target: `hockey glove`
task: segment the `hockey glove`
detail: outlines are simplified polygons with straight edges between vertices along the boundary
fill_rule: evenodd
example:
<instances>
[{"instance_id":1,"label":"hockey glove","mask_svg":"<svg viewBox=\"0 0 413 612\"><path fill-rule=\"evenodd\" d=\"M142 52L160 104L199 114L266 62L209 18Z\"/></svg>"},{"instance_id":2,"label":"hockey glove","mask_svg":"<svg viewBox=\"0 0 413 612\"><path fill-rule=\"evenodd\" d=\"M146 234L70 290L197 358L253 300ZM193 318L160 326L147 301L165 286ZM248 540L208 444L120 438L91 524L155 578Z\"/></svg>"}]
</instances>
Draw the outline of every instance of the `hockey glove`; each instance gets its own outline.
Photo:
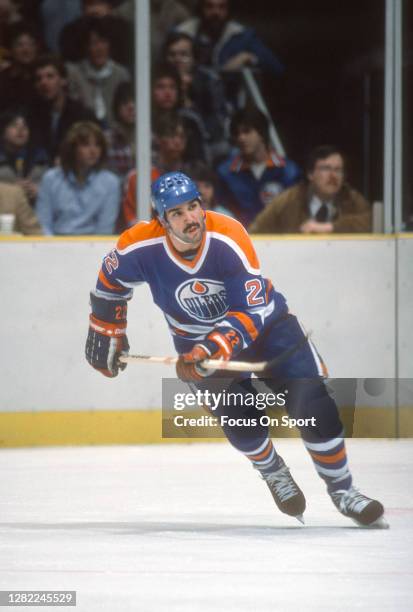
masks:
<instances>
[{"instance_id":1,"label":"hockey glove","mask_svg":"<svg viewBox=\"0 0 413 612\"><path fill-rule=\"evenodd\" d=\"M92 292L91 297L92 313L90 316L89 330L85 350L86 358L90 365L108 377L117 377L119 369L124 370L127 364L119 363L118 359L121 354L126 354L129 350L129 345L126 333L126 329L127 323L126 319L127 309L127 304L126 300L108 300L95 296Z\"/></svg>"},{"instance_id":2,"label":"hockey glove","mask_svg":"<svg viewBox=\"0 0 413 612\"><path fill-rule=\"evenodd\" d=\"M198 381L214 373L215 370L207 370L202 367L202 361L206 359L219 359L226 361L230 359L232 355L234 346L239 343L240 339L238 333L233 330L231 330L224 334L217 331L211 332L202 343L196 344L190 352L180 355L176 367L177 376L184 382Z\"/></svg>"}]
</instances>

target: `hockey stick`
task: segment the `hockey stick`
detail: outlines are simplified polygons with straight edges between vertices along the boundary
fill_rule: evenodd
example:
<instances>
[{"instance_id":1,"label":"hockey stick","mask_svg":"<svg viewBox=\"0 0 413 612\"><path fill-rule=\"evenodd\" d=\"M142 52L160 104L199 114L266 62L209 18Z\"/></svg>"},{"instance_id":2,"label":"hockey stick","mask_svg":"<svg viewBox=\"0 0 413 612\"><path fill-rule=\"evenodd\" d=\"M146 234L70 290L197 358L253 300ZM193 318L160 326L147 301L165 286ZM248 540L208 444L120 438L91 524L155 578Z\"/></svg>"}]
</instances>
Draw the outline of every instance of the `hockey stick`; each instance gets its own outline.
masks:
<instances>
[{"instance_id":1,"label":"hockey stick","mask_svg":"<svg viewBox=\"0 0 413 612\"><path fill-rule=\"evenodd\" d=\"M215 369L237 372L251 372L258 373L268 371L279 365L285 361L297 351L308 339L308 335L305 335L300 341L277 357L272 360L259 362L231 361L224 361L212 359L202 361L202 367L208 370ZM168 357L159 357L143 355L136 355L131 354L127 355L121 355L118 360L122 363L155 363L169 365L173 365L177 363L179 357L166 356Z\"/></svg>"}]
</instances>

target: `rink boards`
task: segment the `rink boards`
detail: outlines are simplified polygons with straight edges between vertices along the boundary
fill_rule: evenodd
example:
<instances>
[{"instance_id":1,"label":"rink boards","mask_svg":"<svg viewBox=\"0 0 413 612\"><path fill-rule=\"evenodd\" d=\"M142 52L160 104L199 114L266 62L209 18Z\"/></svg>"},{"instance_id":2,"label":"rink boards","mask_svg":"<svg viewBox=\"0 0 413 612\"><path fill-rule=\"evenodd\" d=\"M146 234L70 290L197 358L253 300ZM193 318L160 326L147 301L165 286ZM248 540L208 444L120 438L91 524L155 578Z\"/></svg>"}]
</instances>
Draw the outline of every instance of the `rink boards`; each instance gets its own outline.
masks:
<instances>
[{"instance_id":1,"label":"rink boards","mask_svg":"<svg viewBox=\"0 0 413 612\"><path fill-rule=\"evenodd\" d=\"M155 442L160 440L161 378L174 376L173 367L149 365L131 367L115 380L106 379L91 369L84 359L84 344L87 331L89 291L93 288L101 259L115 244L112 238L16 238L0 240L2 263L0 277L2 290L0 343L2 354L2 366L0 376L0 446L14 446L44 444L82 444ZM412 347L413 281L411 271L413 256L413 235L404 234L397 238L379 235L345 235L324 239L293 236L277 237L258 236L255 242L264 275L271 277L276 288L286 295L291 310L312 333L312 338L327 364L332 378L413 378ZM152 303L148 287L137 288L129 309L128 335L132 352L160 355L174 354L162 313ZM359 414L360 435L413 435L410 395L384 401L380 415L368 405Z\"/></svg>"}]
</instances>

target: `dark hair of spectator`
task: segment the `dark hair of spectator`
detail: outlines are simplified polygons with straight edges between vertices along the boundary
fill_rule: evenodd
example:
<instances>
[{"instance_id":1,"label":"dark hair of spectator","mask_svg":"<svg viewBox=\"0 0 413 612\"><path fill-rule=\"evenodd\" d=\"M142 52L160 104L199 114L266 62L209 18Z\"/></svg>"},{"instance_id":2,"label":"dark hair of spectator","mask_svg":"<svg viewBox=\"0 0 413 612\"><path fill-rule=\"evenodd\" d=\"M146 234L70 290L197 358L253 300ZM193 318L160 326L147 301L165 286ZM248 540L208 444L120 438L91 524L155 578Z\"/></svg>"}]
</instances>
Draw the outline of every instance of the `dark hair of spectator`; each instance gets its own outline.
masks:
<instances>
[{"instance_id":1,"label":"dark hair of spectator","mask_svg":"<svg viewBox=\"0 0 413 612\"><path fill-rule=\"evenodd\" d=\"M99 126L92 122L87 121L85 122L77 122L70 128L61 145L60 152L60 159L62 168L65 173L76 170L76 151L79 144L86 144L90 139L94 138L101 151L101 156L95 168L97 170L102 169L106 160L107 152L107 146L105 137L103 132Z\"/></svg>"},{"instance_id":2,"label":"dark hair of spectator","mask_svg":"<svg viewBox=\"0 0 413 612\"><path fill-rule=\"evenodd\" d=\"M196 182L203 182L211 184L215 189L216 185L216 176L213 170L207 165L201 161L197 161L190 165L190 169L188 171L188 175Z\"/></svg>"},{"instance_id":3,"label":"dark hair of spectator","mask_svg":"<svg viewBox=\"0 0 413 612\"><path fill-rule=\"evenodd\" d=\"M41 44L41 38L39 33L33 25L29 23L20 21L10 26L7 36L7 46L12 47L21 36L26 35L33 39L39 48Z\"/></svg>"},{"instance_id":4,"label":"dark hair of spectator","mask_svg":"<svg viewBox=\"0 0 413 612\"><path fill-rule=\"evenodd\" d=\"M84 55L87 50L90 40L92 34L96 34L100 38L106 40L111 47L112 38L111 29L111 17L96 17L92 16L85 18L85 28L83 34L82 47L82 51Z\"/></svg>"},{"instance_id":5,"label":"dark hair of spectator","mask_svg":"<svg viewBox=\"0 0 413 612\"><path fill-rule=\"evenodd\" d=\"M250 109L242 109L235 112L231 120L230 129L231 138L235 140L240 129L254 129L260 134L267 146L269 145L269 123L267 117L259 110L255 108Z\"/></svg>"},{"instance_id":6,"label":"dark hair of spectator","mask_svg":"<svg viewBox=\"0 0 413 612\"><path fill-rule=\"evenodd\" d=\"M196 9L196 13L198 16L202 16L203 4L204 6L205 0L199 0ZM227 0L228 15L229 14L231 14L232 6L232 0Z\"/></svg>"},{"instance_id":7,"label":"dark hair of spectator","mask_svg":"<svg viewBox=\"0 0 413 612\"><path fill-rule=\"evenodd\" d=\"M165 58L170 46L182 40L189 41L193 50L194 45L193 39L190 35L183 32L175 32L170 32L165 41L163 47L163 51L162 56Z\"/></svg>"},{"instance_id":8,"label":"dark hair of spectator","mask_svg":"<svg viewBox=\"0 0 413 612\"><path fill-rule=\"evenodd\" d=\"M114 115L117 120L119 120L119 110L122 105L135 100L135 96L134 85L128 81L120 82L115 91L112 104L112 110Z\"/></svg>"},{"instance_id":9,"label":"dark hair of spectator","mask_svg":"<svg viewBox=\"0 0 413 612\"><path fill-rule=\"evenodd\" d=\"M34 66L34 70L36 71L43 68L51 66L59 73L60 77L66 79L68 75L67 74L67 70L65 65L58 55L50 54L46 54L39 57Z\"/></svg>"},{"instance_id":10,"label":"dark hair of spectator","mask_svg":"<svg viewBox=\"0 0 413 612\"><path fill-rule=\"evenodd\" d=\"M176 131L180 128L182 128L186 136L186 131L185 124L182 118L174 112L167 112L169 113L164 113L159 116L154 118L154 131L155 135L159 138L171 137L175 135Z\"/></svg>"},{"instance_id":11,"label":"dark hair of spectator","mask_svg":"<svg viewBox=\"0 0 413 612\"><path fill-rule=\"evenodd\" d=\"M176 68L172 65L166 62L162 62L154 66L152 70L152 90L159 79L169 78L175 82L178 94L178 100L177 107L181 106L182 102L182 88L181 81L179 73Z\"/></svg>"},{"instance_id":12,"label":"dark hair of spectator","mask_svg":"<svg viewBox=\"0 0 413 612\"><path fill-rule=\"evenodd\" d=\"M317 162L321 160L325 159L330 156L336 154L340 155L345 162L345 158L342 151L337 147L333 145L320 145L315 148L309 153L306 164L306 169L307 173L313 172Z\"/></svg>"},{"instance_id":13,"label":"dark hair of spectator","mask_svg":"<svg viewBox=\"0 0 413 612\"><path fill-rule=\"evenodd\" d=\"M4 139L4 133L7 127L16 120L20 118L24 119L28 126L28 120L26 111L23 109L16 109L11 109L7 110L0 115L0 139Z\"/></svg>"},{"instance_id":14,"label":"dark hair of spectator","mask_svg":"<svg viewBox=\"0 0 413 612\"><path fill-rule=\"evenodd\" d=\"M101 1L111 5L114 8L120 5L125 0L101 0ZM83 4L84 5L89 4L89 3L94 0L82 0Z\"/></svg>"}]
</instances>

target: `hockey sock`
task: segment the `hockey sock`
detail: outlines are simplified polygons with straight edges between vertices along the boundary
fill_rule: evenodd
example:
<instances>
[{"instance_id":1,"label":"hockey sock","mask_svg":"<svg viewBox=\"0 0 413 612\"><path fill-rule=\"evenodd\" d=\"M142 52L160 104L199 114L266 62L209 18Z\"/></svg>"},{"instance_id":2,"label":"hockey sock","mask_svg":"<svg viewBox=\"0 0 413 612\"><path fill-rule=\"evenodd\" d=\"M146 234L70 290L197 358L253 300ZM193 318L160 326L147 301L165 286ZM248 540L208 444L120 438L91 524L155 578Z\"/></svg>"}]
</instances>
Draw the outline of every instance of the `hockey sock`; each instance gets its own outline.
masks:
<instances>
[{"instance_id":1,"label":"hockey sock","mask_svg":"<svg viewBox=\"0 0 413 612\"><path fill-rule=\"evenodd\" d=\"M263 473L274 472L279 466L280 458L275 449L271 440L267 438L259 447L252 451L244 452L245 456L251 461L254 467Z\"/></svg>"},{"instance_id":2,"label":"hockey sock","mask_svg":"<svg viewBox=\"0 0 413 612\"><path fill-rule=\"evenodd\" d=\"M344 437L338 437L320 442L308 442L303 440L304 444L308 451L319 475L326 483L327 487L329 493L339 490L347 490L351 487L352 481L352 477L349 469L344 441Z\"/></svg>"}]
</instances>

